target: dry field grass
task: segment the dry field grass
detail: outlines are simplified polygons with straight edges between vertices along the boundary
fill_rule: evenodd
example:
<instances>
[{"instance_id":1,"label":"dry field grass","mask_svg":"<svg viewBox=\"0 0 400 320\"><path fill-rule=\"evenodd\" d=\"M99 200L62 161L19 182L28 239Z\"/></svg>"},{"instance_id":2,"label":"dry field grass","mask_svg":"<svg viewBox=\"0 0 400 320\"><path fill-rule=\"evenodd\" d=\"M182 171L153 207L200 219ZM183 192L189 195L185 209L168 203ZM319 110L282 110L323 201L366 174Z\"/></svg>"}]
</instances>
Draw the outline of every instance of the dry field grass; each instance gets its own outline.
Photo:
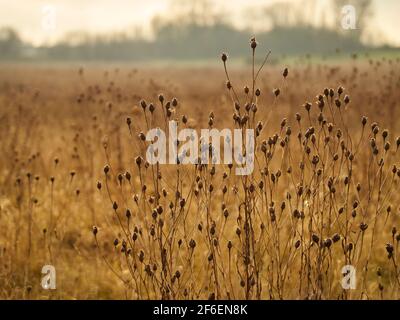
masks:
<instances>
[{"instance_id":1,"label":"dry field grass","mask_svg":"<svg viewBox=\"0 0 400 320\"><path fill-rule=\"evenodd\" d=\"M227 70L241 104L235 110L233 89L228 91L222 61L220 68L148 68L89 66L82 69L64 66L1 65L0 73L0 298L5 299L223 299L400 299L400 254L398 247L400 236L400 161L399 152L400 60L359 58L338 65L310 64L290 67L287 77L282 76L285 66L271 67L267 63L256 82L261 94L252 98L252 68ZM147 142L141 140L139 133L165 124L165 117L179 120L179 128L257 128L255 170L250 176L237 176L229 165L146 165L144 158ZM41 267L47 264L55 265L57 273L57 290L44 290L41 286ZM342 290L341 283L343 265L353 265L356 269L357 282L355 290ZM250 92L246 95L243 88L247 85Z\"/></svg>"}]
</instances>

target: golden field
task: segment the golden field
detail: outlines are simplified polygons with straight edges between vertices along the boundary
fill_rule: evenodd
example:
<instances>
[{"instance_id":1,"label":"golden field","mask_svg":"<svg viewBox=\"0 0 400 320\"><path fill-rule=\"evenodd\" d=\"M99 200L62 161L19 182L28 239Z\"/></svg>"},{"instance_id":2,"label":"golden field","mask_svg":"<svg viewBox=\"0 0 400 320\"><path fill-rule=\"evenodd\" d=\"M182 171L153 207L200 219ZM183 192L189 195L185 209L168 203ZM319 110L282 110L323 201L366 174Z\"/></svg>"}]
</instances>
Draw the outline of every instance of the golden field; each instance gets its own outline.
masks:
<instances>
[{"instance_id":1,"label":"golden field","mask_svg":"<svg viewBox=\"0 0 400 320\"><path fill-rule=\"evenodd\" d=\"M229 57L226 63L232 88L228 90L223 64L219 67L157 67L89 65L81 67L77 66L1 65L0 75L0 299L398 299L400 295L400 256L398 245L400 238L400 153L399 149L400 59L358 56L339 63L322 63L307 61L288 67L288 74L284 76L285 65L265 65L256 80L251 67L229 67ZM256 128L256 166L250 176L237 176L229 165L149 165L144 162L147 143L140 136L151 128L164 126L168 119L178 119L180 128ZM57 290L44 290L41 285L43 265L54 265L57 273ZM346 265L355 266L357 280L355 289L345 290L341 287L342 269Z\"/></svg>"}]
</instances>

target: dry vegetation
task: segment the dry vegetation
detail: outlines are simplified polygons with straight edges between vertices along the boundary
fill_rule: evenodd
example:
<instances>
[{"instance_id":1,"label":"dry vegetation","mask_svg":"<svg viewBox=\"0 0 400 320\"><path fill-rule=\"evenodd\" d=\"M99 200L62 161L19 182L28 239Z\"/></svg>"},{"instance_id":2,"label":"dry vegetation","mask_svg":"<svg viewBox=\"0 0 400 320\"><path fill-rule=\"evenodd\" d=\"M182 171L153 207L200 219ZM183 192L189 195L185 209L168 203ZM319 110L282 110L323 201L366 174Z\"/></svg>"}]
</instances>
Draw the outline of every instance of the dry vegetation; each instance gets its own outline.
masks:
<instances>
[{"instance_id":1,"label":"dry vegetation","mask_svg":"<svg viewBox=\"0 0 400 320\"><path fill-rule=\"evenodd\" d=\"M354 59L339 65L305 63L287 70L266 65L253 85L257 70L228 69L231 83L227 85L223 69L162 69L100 68L2 66L0 75L0 297L6 299L94 299L154 299L358 299L373 298L396 299L400 298L399 223L400 205L399 184L400 174L399 141L400 59ZM252 176L236 176L231 165L148 165L144 158L147 142L142 140L140 133L157 126L164 127L166 118L178 119L180 128L256 128L256 165ZM40 287L41 269L44 264L53 264L57 271L57 290L47 291ZM355 265L357 272L357 290L345 291L340 285L342 267L347 264Z\"/></svg>"}]
</instances>

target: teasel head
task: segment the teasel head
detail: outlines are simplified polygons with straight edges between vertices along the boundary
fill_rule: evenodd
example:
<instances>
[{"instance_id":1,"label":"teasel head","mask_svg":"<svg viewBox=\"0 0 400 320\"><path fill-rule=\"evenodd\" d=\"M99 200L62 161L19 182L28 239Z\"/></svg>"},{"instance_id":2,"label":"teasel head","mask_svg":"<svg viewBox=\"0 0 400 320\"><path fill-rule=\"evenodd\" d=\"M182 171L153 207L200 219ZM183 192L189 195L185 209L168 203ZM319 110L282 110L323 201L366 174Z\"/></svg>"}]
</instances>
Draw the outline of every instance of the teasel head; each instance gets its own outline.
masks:
<instances>
[{"instance_id":1,"label":"teasel head","mask_svg":"<svg viewBox=\"0 0 400 320\"><path fill-rule=\"evenodd\" d=\"M322 100L318 100L317 102L318 108L320 109L321 113L323 109L325 104L323 98Z\"/></svg>"},{"instance_id":2,"label":"teasel head","mask_svg":"<svg viewBox=\"0 0 400 320\"><path fill-rule=\"evenodd\" d=\"M153 103L150 103L149 106L149 110L153 115L154 110L155 112L155 107Z\"/></svg>"},{"instance_id":3,"label":"teasel head","mask_svg":"<svg viewBox=\"0 0 400 320\"><path fill-rule=\"evenodd\" d=\"M332 239L334 243L338 242L341 238L339 234L337 233L335 233L332 238Z\"/></svg>"},{"instance_id":4,"label":"teasel head","mask_svg":"<svg viewBox=\"0 0 400 320\"><path fill-rule=\"evenodd\" d=\"M343 87L339 86L337 90L339 98L341 95L344 91Z\"/></svg>"},{"instance_id":5,"label":"teasel head","mask_svg":"<svg viewBox=\"0 0 400 320\"><path fill-rule=\"evenodd\" d=\"M188 120L185 114L184 116L183 114L182 118L182 122L183 124L187 124Z\"/></svg>"},{"instance_id":6,"label":"teasel head","mask_svg":"<svg viewBox=\"0 0 400 320\"><path fill-rule=\"evenodd\" d=\"M368 225L369 224L362 222L361 222L359 228L360 226L360 229L363 233L366 229L367 231Z\"/></svg>"},{"instance_id":7,"label":"teasel head","mask_svg":"<svg viewBox=\"0 0 400 320\"><path fill-rule=\"evenodd\" d=\"M118 209L118 205L116 201L114 201L113 204L113 209L116 211Z\"/></svg>"},{"instance_id":8,"label":"teasel head","mask_svg":"<svg viewBox=\"0 0 400 320\"><path fill-rule=\"evenodd\" d=\"M329 238L328 238L323 241L323 245L324 247L329 249L330 248L332 244L332 240Z\"/></svg>"},{"instance_id":9,"label":"teasel head","mask_svg":"<svg viewBox=\"0 0 400 320\"><path fill-rule=\"evenodd\" d=\"M120 187L122 185L123 177L123 176L120 172L117 177Z\"/></svg>"},{"instance_id":10,"label":"teasel head","mask_svg":"<svg viewBox=\"0 0 400 320\"><path fill-rule=\"evenodd\" d=\"M314 234L312 234L312 241L318 244L319 243L319 239L318 235Z\"/></svg>"},{"instance_id":11,"label":"teasel head","mask_svg":"<svg viewBox=\"0 0 400 320\"><path fill-rule=\"evenodd\" d=\"M141 156L137 156L135 159L135 162L139 168L141 167L143 160Z\"/></svg>"},{"instance_id":12,"label":"teasel head","mask_svg":"<svg viewBox=\"0 0 400 320\"><path fill-rule=\"evenodd\" d=\"M140 103L141 106L144 111L146 110L147 106L147 104L145 100L141 100Z\"/></svg>"},{"instance_id":13,"label":"teasel head","mask_svg":"<svg viewBox=\"0 0 400 320\"><path fill-rule=\"evenodd\" d=\"M385 128L382 132L382 136L384 140L384 142L387 138L389 134L389 131L386 129Z\"/></svg>"},{"instance_id":14,"label":"teasel head","mask_svg":"<svg viewBox=\"0 0 400 320\"><path fill-rule=\"evenodd\" d=\"M377 125L373 127L372 131L375 136L379 133L379 129L378 125Z\"/></svg>"},{"instance_id":15,"label":"teasel head","mask_svg":"<svg viewBox=\"0 0 400 320\"><path fill-rule=\"evenodd\" d=\"M196 241L193 239L192 238L189 242L189 246L193 251L196 246Z\"/></svg>"},{"instance_id":16,"label":"teasel head","mask_svg":"<svg viewBox=\"0 0 400 320\"><path fill-rule=\"evenodd\" d=\"M345 252L351 252L353 250L354 246L354 245L351 241L345 248Z\"/></svg>"},{"instance_id":17,"label":"teasel head","mask_svg":"<svg viewBox=\"0 0 400 320\"><path fill-rule=\"evenodd\" d=\"M285 79L288 75L288 68L285 68L282 75L283 75L283 76Z\"/></svg>"},{"instance_id":18,"label":"teasel head","mask_svg":"<svg viewBox=\"0 0 400 320\"><path fill-rule=\"evenodd\" d=\"M257 46L257 43L255 37L252 37L250 40L250 45L253 50L253 52L254 52Z\"/></svg>"},{"instance_id":19,"label":"teasel head","mask_svg":"<svg viewBox=\"0 0 400 320\"><path fill-rule=\"evenodd\" d=\"M368 119L366 116L363 116L361 121L362 123L363 128L367 123Z\"/></svg>"},{"instance_id":20,"label":"teasel head","mask_svg":"<svg viewBox=\"0 0 400 320\"><path fill-rule=\"evenodd\" d=\"M385 247L386 250L388 254L388 259L391 259L393 255L394 248L392 244L388 243L387 243Z\"/></svg>"}]
</instances>

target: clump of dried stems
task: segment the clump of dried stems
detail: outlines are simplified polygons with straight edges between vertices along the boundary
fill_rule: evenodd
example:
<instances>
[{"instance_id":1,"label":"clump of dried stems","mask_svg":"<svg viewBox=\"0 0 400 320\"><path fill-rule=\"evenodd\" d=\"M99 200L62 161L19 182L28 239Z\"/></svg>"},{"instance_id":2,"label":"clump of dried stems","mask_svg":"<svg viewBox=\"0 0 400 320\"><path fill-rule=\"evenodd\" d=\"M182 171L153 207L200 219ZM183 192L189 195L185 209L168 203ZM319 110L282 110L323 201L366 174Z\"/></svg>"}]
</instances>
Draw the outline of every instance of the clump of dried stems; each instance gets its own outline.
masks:
<instances>
[{"instance_id":1,"label":"clump of dried stems","mask_svg":"<svg viewBox=\"0 0 400 320\"><path fill-rule=\"evenodd\" d=\"M339 67L304 62L304 66L279 71L279 79L274 78L275 69L266 67L269 51L260 66L256 67L257 42L253 37L250 41L251 66L249 83L245 83L245 74L228 68L229 59L226 53L221 55L226 81L225 90L212 83L209 71L177 71L179 75L171 83L168 73L153 71L148 78L135 69L124 78L119 69L101 74L81 68L76 76L66 77L67 72L55 71L50 83L43 73L5 71L6 79L0 73L0 129L2 157L0 164L0 298L47 298L210 299L359 299L400 297L399 224L399 139L395 135L400 80L398 76L399 60L371 60L367 66L355 61ZM149 143L144 136L149 129L159 127L168 133L168 120L177 120L180 128L255 129L255 169L249 176L235 175L237 164L151 165L146 161L145 153ZM42 265L53 264L57 271L57 290L47 291L40 287ZM347 265L355 267L357 281L355 290L344 290L342 268ZM162 89L168 92L153 96ZM147 97L133 107L142 96Z\"/></svg>"},{"instance_id":2,"label":"clump of dried stems","mask_svg":"<svg viewBox=\"0 0 400 320\"><path fill-rule=\"evenodd\" d=\"M292 120L283 118L275 134L267 135L264 128L276 126L269 121L285 88L289 72L285 67L282 76L282 86L273 90L274 100L271 106L260 105L261 90L257 86L258 77L268 57L268 53L259 69L255 70L255 55L257 43L254 37L250 42L252 63L250 88L244 87L243 94L235 87L227 69L228 57L225 53L221 56L227 81L226 87L230 94L233 113L232 127L256 130L256 170L249 176L235 176L234 165L179 165L174 166L152 165L145 161L144 154L148 143L143 132L157 126L168 132L167 121L173 119L179 121L179 128L188 128L188 117L180 112L180 106L176 97L169 101L161 94L155 104L142 100L140 104L144 121L128 118L127 123L133 144L140 144L139 153L135 155L135 165L132 171L117 172L109 162L104 168L104 176L98 187L114 212L118 234L113 243L116 252L112 255L100 254L116 276L122 280L132 293L132 298L191 299L203 298L216 299L281 299L290 298L313 299L342 298L364 298L369 296L370 261L384 249L376 243L377 235L386 224L396 200L396 188L400 174L395 162L400 140L393 142L388 130L382 130L376 122L370 123L366 117L360 118L359 123L349 124L346 120L346 109L350 108L352 102L343 87L321 89L314 102L306 102ZM397 245L400 234L393 228L392 239L385 247L393 266L394 273L390 284L390 290L398 290L399 280ZM346 264L356 267L359 289L355 292L341 288L342 269ZM210 112L207 126L218 128L215 114ZM101 234L95 228L94 235L99 251ZM351 134L351 127L359 126L359 135ZM129 272L129 277L122 276L121 271ZM380 291L384 290L383 284L379 282ZM267 112L258 112L263 107Z\"/></svg>"}]
</instances>

